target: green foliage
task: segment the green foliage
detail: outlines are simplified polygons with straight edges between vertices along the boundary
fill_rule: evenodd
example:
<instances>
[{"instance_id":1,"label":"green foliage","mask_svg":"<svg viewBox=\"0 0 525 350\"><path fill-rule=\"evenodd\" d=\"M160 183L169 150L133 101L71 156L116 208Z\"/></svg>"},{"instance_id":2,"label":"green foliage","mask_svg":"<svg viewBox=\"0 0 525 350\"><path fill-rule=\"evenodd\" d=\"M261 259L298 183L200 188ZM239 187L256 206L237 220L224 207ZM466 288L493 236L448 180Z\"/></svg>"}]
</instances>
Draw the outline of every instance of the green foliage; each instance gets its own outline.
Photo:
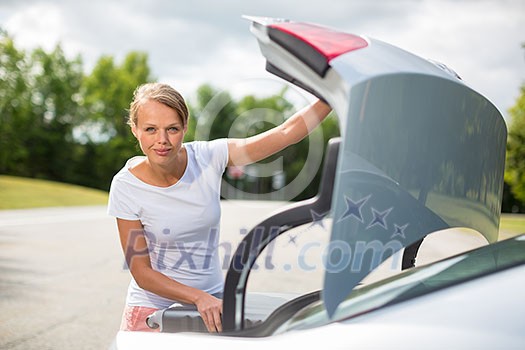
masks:
<instances>
[{"instance_id":1,"label":"green foliage","mask_svg":"<svg viewBox=\"0 0 525 350\"><path fill-rule=\"evenodd\" d=\"M67 181L67 164L72 161L70 150L74 145L72 130L78 122L78 92L82 78L81 59L67 60L59 45L49 54L38 48L30 54L17 50L11 38L3 31L0 43L0 57L3 73L0 78L0 106L2 142L0 149L0 173L11 173L32 177L51 177L60 181Z\"/></svg>"},{"instance_id":2,"label":"green foliage","mask_svg":"<svg viewBox=\"0 0 525 350\"><path fill-rule=\"evenodd\" d=\"M96 64L91 74L84 76L81 58L68 59L58 44L52 52L47 52L40 48L27 52L17 49L11 37L4 31L0 31L0 135L0 173L74 183L108 190L111 178L127 158L138 152L126 122L127 110L134 90L138 85L152 80L146 54L137 52L130 52L120 65L115 64L112 57L104 56Z\"/></svg>"},{"instance_id":3,"label":"green foliage","mask_svg":"<svg viewBox=\"0 0 525 350\"><path fill-rule=\"evenodd\" d=\"M99 124L102 135L98 135L98 138L107 138L116 136L126 138L130 136L129 128L126 124L128 114L127 111L135 89L139 85L152 80L147 62L148 58L146 53L130 52L125 58L121 65L116 65L112 56L104 56L99 59L94 68L91 74L84 79L82 92L83 100L88 112L88 120L94 124ZM91 134L88 138L96 142Z\"/></svg>"},{"instance_id":4,"label":"green foliage","mask_svg":"<svg viewBox=\"0 0 525 350\"><path fill-rule=\"evenodd\" d=\"M294 106L285 99L286 88L275 95L266 97L259 97L251 95L244 96L238 100L233 99L227 92L220 91L209 85L202 85L197 91L195 104L190 106L191 115L186 140L211 140L219 138L243 138L258 134L284 122L286 118L294 113ZM273 161L278 159L282 160L282 169L273 169L277 171L283 171L286 177L285 184L289 183L295 179L303 168L309 152L309 137L300 142L258 163L265 165L261 168L266 172L253 181L246 178L241 181L230 179L225 175L224 179L235 187L249 193L271 193L272 189L272 168L269 164ZM336 118L328 118L322 123L321 127L325 147L328 139L339 136L339 128ZM321 166L314 176L312 183L304 185L305 189L295 198L296 200L313 197L317 192L321 173Z\"/></svg>"},{"instance_id":5,"label":"green foliage","mask_svg":"<svg viewBox=\"0 0 525 350\"><path fill-rule=\"evenodd\" d=\"M146 53L131 52L119 63L111 56L102 56L89 74L84 73L81 58L68 59L59 44L50 53L40 48L28 52L18 49L9 34L0 29L0 174L6 174L72 183L105 190L109 188L111 179L128 158L141 153L127 123L129 104L136 86L153 80ZM209 85L203 85L196 90L195 103L189 104L190 114L188 129L185 140L210 140L226 137L245 137L260 133L281 123L294 112L295 107L285 99L286 88L274 96L262 97L248 95L237 100ZM308 138L261 163L266 163L276 159L282 160L287 183L292 181L302 169L309 150ZM271 174L262 176L246 191L269 193L272 188ZM338 135L339 131L335 118L329 118L322 125L325 146L328 139ZM306 190L297 198L312 197L317 191L320 171L311 185L305 184Z\"/></svg>"},{"instance_id":6,"label":"green foliage","mask_svg":"<svg viewBox=\"0 0 525 350\"><path fill-rule=\"evenodd\" d=\"M196 96L196 101L195 105L191 107L192 115L194 119L194 123L191 127L194 134L194 139L199 140L211 140L228 136L230 128L236 117L236 112L237 104L227 92L217 90L208 84L204 84L197 89Z\"/></svg>"},{"instance_id":7,"label":"green foliage","mask_svg":"<svg viewBox=\"0 0 525 350\"><path fill-rule=\"evenodd\" d=\"M512 121L509 128L507 148L507 154L505 180L511 185L512 194L521 202L525 202L525 84L521 88L521 92L514 106L509 111L512 118Z\"/></svg>"},{"instance_id":8,"label":"green foliage","mask_svg":"<svg viewBox=\"0 0 525 350\"><path fill-rule=\"evenodd\" d=\"M20 129L31 125L31 121L28 120L31 108L27 103L30 99L30 92L29 87L26 82L29 69L24 52L17 49L14 44L13 39L6 34L3 30L0 34L0 136L0 172L4 173L9 172L23 172L24 160L28 159L28 152L23 146L23 141L18 133Z\"/></svg>"},{"instance_id":9,"label":"green foliage","mask_svg":"<svg viewBox=\"0 0 525 350\"><path fill-rule=\"evenodd\" d=\"M82 165L77 172L76 183L103 189L109 189L111 178L123 165L126 160L138 153L136 142L127 123L129 105L132 99L134 90L137 86L152 80L150 69L147 62L148 58L146 53L130 52L119 66L111 56L104 56L100 58L93 69L92 73L84 78L81 92L83 105L86 111L86 115L82 124L84 132L82 138L85 143L84 149L79 151L78 157Z\"/></svg>"}]
</instances>

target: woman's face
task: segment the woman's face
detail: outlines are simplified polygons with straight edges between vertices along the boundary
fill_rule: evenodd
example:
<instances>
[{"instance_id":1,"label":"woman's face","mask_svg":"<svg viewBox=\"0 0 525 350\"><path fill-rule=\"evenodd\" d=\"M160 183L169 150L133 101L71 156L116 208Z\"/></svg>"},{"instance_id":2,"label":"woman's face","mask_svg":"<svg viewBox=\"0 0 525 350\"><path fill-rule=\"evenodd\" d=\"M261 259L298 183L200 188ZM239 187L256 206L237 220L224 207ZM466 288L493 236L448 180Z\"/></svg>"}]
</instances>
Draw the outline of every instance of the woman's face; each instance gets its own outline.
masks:
<instances>
[{"instance_id":1,"label":"woman's face","mask_svg":"<svg viewBox=\"0 0 525 350\"><path fill-rule=\"evenodd\" d=\"M175 110L161 103L154 100L148 100L139 107L138 113L137 124L132 127L132 131L139 142L142 151L148 157L149 161L160 164L169 162L177 159L187 128L183 123L182 119Z\"/></svg>"}]
</instances>

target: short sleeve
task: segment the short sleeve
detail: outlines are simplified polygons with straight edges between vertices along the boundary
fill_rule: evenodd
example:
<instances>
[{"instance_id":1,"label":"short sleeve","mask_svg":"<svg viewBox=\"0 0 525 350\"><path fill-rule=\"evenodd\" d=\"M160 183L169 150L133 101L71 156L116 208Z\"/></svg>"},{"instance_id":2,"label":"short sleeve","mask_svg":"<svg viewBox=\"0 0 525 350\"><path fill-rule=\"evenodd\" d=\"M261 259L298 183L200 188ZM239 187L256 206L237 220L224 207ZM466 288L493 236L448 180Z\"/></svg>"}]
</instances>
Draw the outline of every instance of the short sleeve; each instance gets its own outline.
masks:
<instances>
[{"instance_id":1,"label":"short sleeve","mask_svg":"<svg viewBox=\"0 0 525 350\"><path fill-rule=\"evenodd\" d=\"M117 177L115 177L112 182L110 188L108 206L107 211L108 215L112 216L126 220L139 220L139 208L136 208L135 200L131 198L130 191L126 190L127 185Z\"/></svg>"},{"instance_id":2,"label":"short sleeve","mask_svg":"<svg viewBox=\"0 0 525 350\"><path fill-rule=\"evenodd\" d=\"M220 139L214 140L209 143L211 151L213 155L212 162L217 171L222 174L226 168L228 164L228 139Z\"/></svg>"},{"instance_id":3,"label":"short sleeve","mask_svg":"<svg viewBox=\"0 0 525 350\"><path fill-rule=\"evenodd\" d=\"M226 138L222 138L202 143L206 146L206 152L207 163L213 166L217 173L220 174L224 173L228 163L228 146Z\"/></svg>"}]
</instances>

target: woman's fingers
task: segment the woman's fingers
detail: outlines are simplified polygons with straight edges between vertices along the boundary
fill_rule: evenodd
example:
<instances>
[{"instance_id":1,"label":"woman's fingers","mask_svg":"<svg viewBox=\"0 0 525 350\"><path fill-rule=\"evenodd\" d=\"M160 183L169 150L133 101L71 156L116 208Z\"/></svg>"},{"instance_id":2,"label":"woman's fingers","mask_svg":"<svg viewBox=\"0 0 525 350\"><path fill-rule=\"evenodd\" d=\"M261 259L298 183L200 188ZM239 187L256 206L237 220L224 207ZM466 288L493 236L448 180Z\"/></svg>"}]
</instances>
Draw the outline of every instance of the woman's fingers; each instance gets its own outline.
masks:
<instances>
[{"instance_id":1,"label":"woman's fingers","mask_svg":"<svg viewBox=\"0 0 525 350\"><path fill-rule=\"evenodd\" d=\"M208 294L203 294L202 298L199 298L196 304L202 319L208 331L213 333L222 331L222 321L221 317L222 311L222 300Z\"/></svg>"},{"instance_id":2,"label":"woman's fingers","mask_svg":"<svg viewBox=\"0 0 525 350\"><path fill-rule=\"evenodd\" d=\"M209 315L205 312L204 311L201 315L201 316L208 331L209 332L215 332L215 328L210 321L210 319Z\"/></svg>"},{"instance_id":3,"label":"woman's fingers","mask_svg":"<svg viewBox=\"0 0 525 350\"><path fill-rule=\"evenodd\" d=\"M216 310L216 312L213 312L214 325L216 329L217 332L222 332L222 321L221 314L219 310Z\"/></svg>"},{"instance_id":4,"label":"woman's fingers","mask_svg":"<svg viewBox=\"0 0 525 350\"><path fill-rule=\"evenodd\" d=\"M221 315L219 311L217 310L209 310L209 311L201 313L201 316L206 327L209 332L214 333L218 332L222 332L222 324Z\"/></svg>"}]
</instances>

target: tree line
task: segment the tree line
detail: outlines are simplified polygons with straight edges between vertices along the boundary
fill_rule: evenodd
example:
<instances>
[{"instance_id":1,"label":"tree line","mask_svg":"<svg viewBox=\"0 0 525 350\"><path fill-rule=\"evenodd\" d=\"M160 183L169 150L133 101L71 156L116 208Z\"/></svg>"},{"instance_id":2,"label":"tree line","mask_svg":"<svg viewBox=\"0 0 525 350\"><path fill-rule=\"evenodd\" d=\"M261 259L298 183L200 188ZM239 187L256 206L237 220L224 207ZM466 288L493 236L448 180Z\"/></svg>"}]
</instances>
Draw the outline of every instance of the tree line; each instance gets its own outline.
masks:
<instances>
[{"instance_id":1,"label":"tree line","mask_svg":"<svg viewBox=\"0 0 525 350\"><path fill-rule=\"evenodd\" d=\"M514 106L510 108L509 113L510 117L512 118L508 133L505 179L505 188L503 202L503 211L510 212L525 212L525 82L521 85L519 95ZM521 48L525 49L525 43L523 43Z\"/></svg>"},{"instance_id":2,"label":"tree line","mask_svg":"<svg viewBox=\"0 0 525 350\"><path fill-rule=\"evenodd\" d=\"M120 63L111 56L101 56L90 72L85 74L81 56L68 60L59 44L49 53L40 48L29 51L20 50L6 31L0 31L0 174L5 174L71 183L108 191L112 177L130 157L141 153L127 123L129 105L136 87L143 83L155 81L148 63L148 55L143 52L129 52ZM206 84L197 89L194 103L187 102L191 115L185 141L233 136L247 136L261 132L283 121L284 117L294 113L295 107L285 99L285 89L272 96L260 97L249 95L235 99L228 93ZM292 181L300 170L308 154L308 140L305 139L294 147L283 151L273 157L282 157L286 182ZM257 116L262 122L249 125L242 135L231 135L236 117L254 111L265 114ZM325 140L340 135L336 118L330 118L323 123L322 130ZM271 179L262 177L257 183L242 189L248 192L271 192ZM318 173L311 184L296 199L306 198L315 195L320 175ZM200 136L197 129L207 117L206 134ZM209 106L218 103L220 107L213 109L211 119ZM225 181L234 181L226 176Z\"/></svg>"},{"instance_id":3,"label":"tree line","mask_svg":"<svg viewBox=\"0 0 525 350\"><path fill-rule=\"evenodd\" d=\"M8 33L0 29L0 174L46 179L108 190L112 177L130 157L141 153L126 123L129 105L134 91L138 85L155 80L148 63L148 53L131 51L118 63L113 56L101 56L90 72L86 73L80 55L72 59L67 58L59 44L49 52L39 48L28 51L18 48ZM249 95L235 99L229 93L205 84L198 88L191 103L187 101L191 115L185 141L233 136L239 127L238 117L250 113L258 113L257 118L260 122L251 124L239 132L242 137L261 132L283 121L284 116L292 114L295 108L285 97L285 89L268 98ZM525 196L525 84L515 105L509 112L512 117L509 133L503 211L524 211ZM292 181L301 170L309 152L309 143L307 139L273 157L283 159L285 183ZM243 192L270 192L273 186L271 177L261 177L256 184L244 183ZM340 134L336 118L332 117L323 122L321 132L325 141ZM320 176L320 168L312 182L295 199L308 198L316 194ZM225 180L238 186L238 181L225 175ZM198 135L204 122L207 135ZM213 110L210 117L210 104L221 106Z\"/></svg>"}]
</instances>

